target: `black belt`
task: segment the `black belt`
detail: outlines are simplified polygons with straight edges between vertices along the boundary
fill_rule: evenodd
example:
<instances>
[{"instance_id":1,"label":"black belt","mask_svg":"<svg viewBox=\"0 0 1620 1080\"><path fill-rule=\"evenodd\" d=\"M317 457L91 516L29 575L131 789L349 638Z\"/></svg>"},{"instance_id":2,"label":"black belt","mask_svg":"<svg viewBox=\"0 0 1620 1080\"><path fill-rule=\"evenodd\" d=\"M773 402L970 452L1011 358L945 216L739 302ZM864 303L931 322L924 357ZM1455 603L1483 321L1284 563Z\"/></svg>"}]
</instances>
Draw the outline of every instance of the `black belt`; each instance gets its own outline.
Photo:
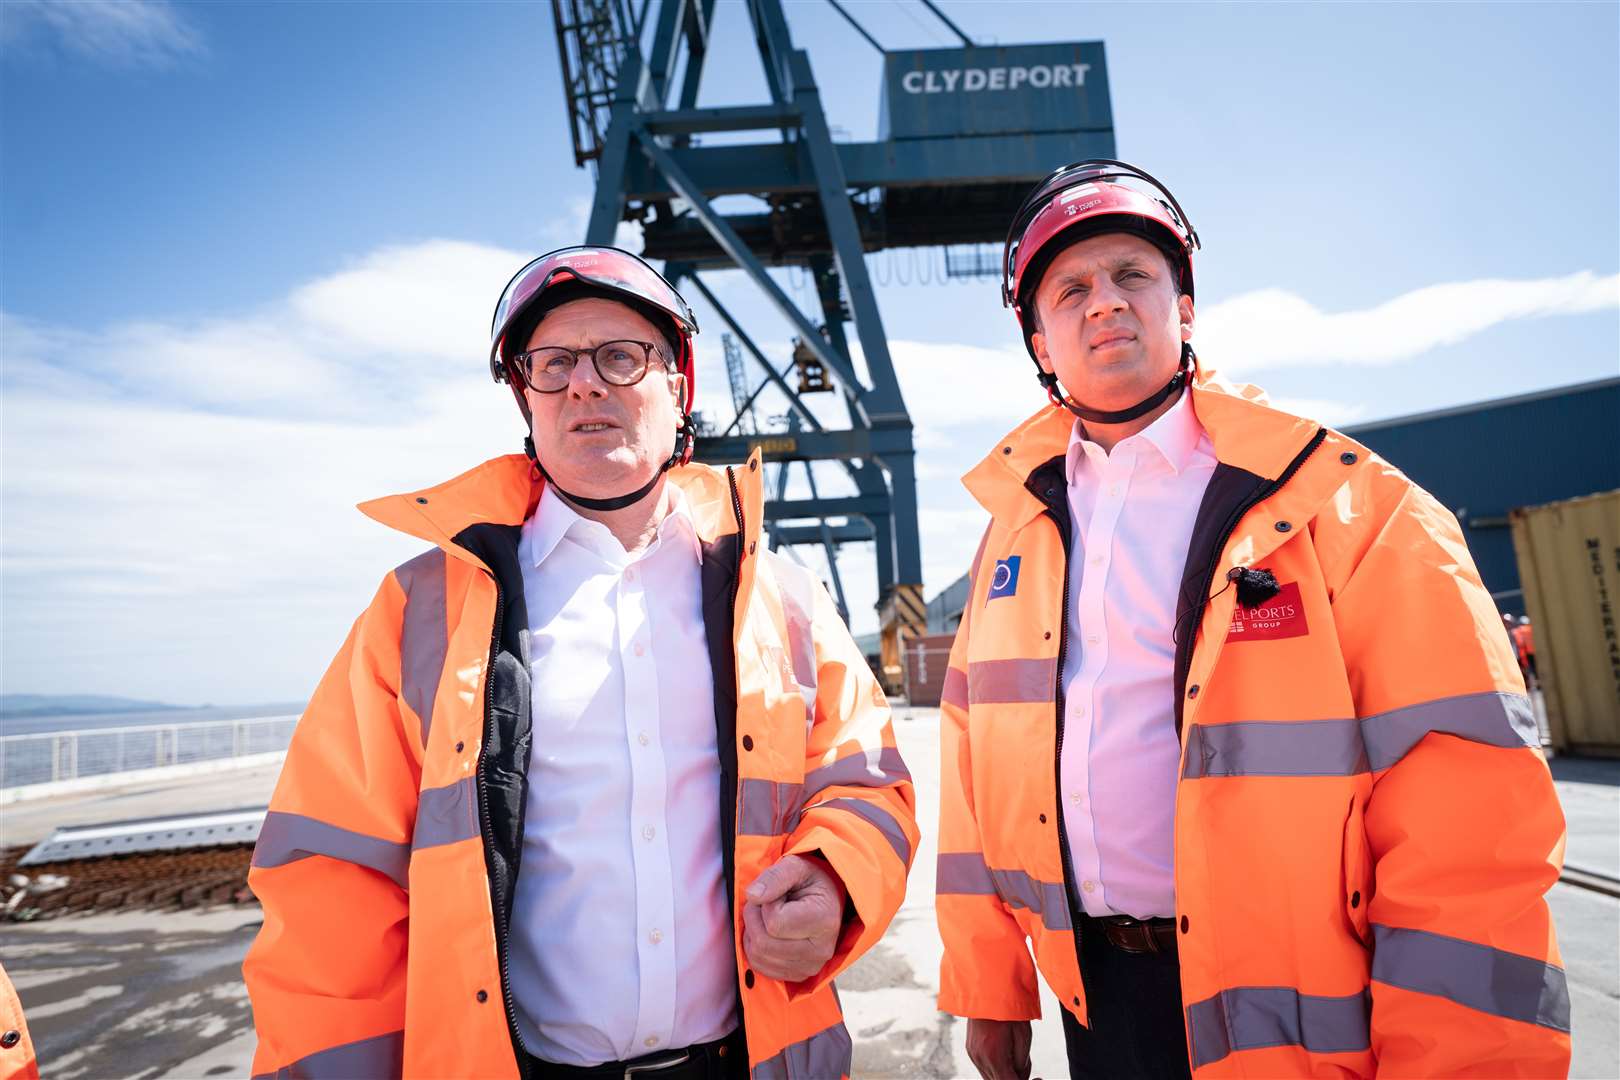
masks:
<instances>
[{"instance_id":1,"label":"black belt","mask_svg":"<svg viewBox=\"0 0 1620 1080\"><path fill-rule=\"evenodd\" d=\"M733 1080L747 1075L748 1067L746 1045L741 1025L730 1034L719 1040L678 1049L655 1052L632 1059L593 1066L577 1066L548 1062L530 1055L528 1076L537 1080Z\"/></svg>"},{"instance_id":2,"label":"black belt","mask_svg":"<svg viewBox=\"0 0 1620 1080\"><path fill-rule=\"evenodd\" d=\"M1132 954L1155 953L1177 953L1176 921L1172 918L1158 917L1142 920L1126 916L1094 917L1082 914L1084 929L1100 933L1112 946L1121 951Z\"/></svg>"}]
</instances>

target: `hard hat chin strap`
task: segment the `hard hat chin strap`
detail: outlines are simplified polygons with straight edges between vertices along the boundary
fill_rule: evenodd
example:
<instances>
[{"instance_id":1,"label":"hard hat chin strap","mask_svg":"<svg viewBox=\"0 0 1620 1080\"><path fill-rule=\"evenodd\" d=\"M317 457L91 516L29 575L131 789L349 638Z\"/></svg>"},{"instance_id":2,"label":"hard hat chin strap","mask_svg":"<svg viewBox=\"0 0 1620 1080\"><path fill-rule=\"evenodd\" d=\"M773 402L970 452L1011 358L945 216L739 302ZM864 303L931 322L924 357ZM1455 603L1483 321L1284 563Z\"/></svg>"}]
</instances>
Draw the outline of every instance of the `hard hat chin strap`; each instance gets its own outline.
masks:
<instances>
[{"instance_id":1,"label":"hard hat chin strap","mask_svg":"<svg viewBox=\"0 0 1620 1080\"><path fill-rule=\"evenodd\" d=\"M652 492L665 472L687 460L694 433L694 425L690 413L683 413L677 432L674 451L647 482L639 488L624 495L603 499L589 498L572 493L560 487L538 460L532 436L525 436L524 449L536 469L548 484L571 503L592 511L612 511L634 505Z\"/></svg>"},{"instance_id":2,"label":"hard hat chin strap","mask_svg":"<svg viewBox=\"0 0 1620 1080\"><path fill-rule=\"evenodd\" d=\"M1083 420L1099 424L1115 424L1127 422L1149 413L1177 393L1185 386L1196 367L1196 356L1189 343L1184 342L1180 364L1175 374L1164 387L1140 402L1125 409L1114 411L1092 409L1064 395L1055 374L1039 369L1038 379L1054 405L1061 406Z\"/></svg>"}]
</instances>

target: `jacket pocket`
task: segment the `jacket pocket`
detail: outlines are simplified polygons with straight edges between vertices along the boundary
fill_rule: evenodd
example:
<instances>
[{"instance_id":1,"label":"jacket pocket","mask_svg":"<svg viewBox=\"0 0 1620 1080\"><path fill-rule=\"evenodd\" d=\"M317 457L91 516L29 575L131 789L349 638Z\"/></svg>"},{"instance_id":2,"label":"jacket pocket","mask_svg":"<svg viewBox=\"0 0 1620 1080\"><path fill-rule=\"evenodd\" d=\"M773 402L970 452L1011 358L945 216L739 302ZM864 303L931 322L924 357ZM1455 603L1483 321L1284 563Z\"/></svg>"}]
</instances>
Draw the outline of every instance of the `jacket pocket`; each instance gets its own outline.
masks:
<instances>
[{"instance_id":1,"label":"jacket pocket","mask_svg":"<svg viewBox=\"0 0 1620 1080\"><path fill-rule=\"evenodd\" d=\"M1341 899L1345 916L1351 930L1365 946L1371 948L1372 940L1369 928L1368 912L1374 888L1373 867L1365 830L1364 815L1365 798L1358 793L1352 794L1343 833L1342 893Z\"/></svg>"}]
</instances>

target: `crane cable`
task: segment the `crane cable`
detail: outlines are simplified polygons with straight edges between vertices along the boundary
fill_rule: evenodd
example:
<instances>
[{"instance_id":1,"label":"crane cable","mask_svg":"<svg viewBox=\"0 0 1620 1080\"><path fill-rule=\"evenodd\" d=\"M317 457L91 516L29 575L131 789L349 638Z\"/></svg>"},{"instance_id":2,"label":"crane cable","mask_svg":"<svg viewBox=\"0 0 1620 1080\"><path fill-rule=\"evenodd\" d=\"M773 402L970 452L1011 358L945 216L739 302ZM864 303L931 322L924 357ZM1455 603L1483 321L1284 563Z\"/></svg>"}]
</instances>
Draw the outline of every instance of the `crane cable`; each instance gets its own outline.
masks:
<instances>
[{"instance_id":1,"label":"crane cable","mask_svg":"<svg viewBox=\"0 0 1620 1080\"><path fill-rule=\"evenodd\" d=\"M886 55L887 51L837 0L828 0L829 4L875 49L882 55Z\"/></svg>"}]
</instances>

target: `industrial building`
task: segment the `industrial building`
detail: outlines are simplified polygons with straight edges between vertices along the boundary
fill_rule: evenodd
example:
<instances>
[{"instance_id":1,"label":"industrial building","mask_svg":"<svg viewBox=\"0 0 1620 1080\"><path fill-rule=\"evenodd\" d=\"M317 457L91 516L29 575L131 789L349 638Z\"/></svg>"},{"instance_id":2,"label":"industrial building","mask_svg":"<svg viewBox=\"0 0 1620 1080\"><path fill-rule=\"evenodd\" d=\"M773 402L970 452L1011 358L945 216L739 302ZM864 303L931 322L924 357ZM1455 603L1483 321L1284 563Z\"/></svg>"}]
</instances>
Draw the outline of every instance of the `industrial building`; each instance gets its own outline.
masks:
<instances>
[{"instance_id":1,"label":"industrial building","mask_svg":"<svg viewBox=\"0 0 1620 1080\"><path fill-rule=\"evenodd\" d=\"M1620 488L1620 376L1447 409L1346 427L1345 432L1397 466L1457 515L1484 582L1501 610L1519 615L1526 611L1507 517L1510 510Z\"/></svg>"},{"instance_id":2,"label":"industrial building","mask_svg":"<svg viewBox=\"0 0 1620 1080\"><path fill-rule=\"evenodd\" d=\"M1620 376L1347 427L1342 430L1390 461L1457 515L1484 582L1502 611L1520 615L1526 610L1507 517L1511 510L1620 488ZM960 622L968 591L966 573L927 602L927 629L930 634L954 632Z\"/></svg>"}]
</instances>

